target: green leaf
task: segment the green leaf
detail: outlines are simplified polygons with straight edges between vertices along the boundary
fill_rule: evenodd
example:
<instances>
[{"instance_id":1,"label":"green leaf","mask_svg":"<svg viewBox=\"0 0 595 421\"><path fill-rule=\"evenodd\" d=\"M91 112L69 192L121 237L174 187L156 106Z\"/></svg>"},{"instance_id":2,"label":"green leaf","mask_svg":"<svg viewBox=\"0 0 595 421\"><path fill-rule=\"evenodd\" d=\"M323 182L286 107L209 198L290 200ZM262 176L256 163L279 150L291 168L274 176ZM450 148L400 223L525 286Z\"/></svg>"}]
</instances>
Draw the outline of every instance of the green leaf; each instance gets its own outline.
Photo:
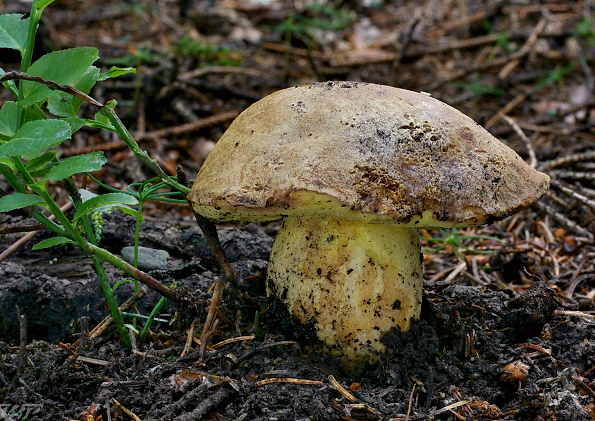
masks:
<instances>
[{"instance_id":1,"label":"green leaf","mask_svg":"<svg viewBox=\"0 0 595 421\"><path fill-rule=\"evenodd\" d=\"M54 1L55 0L40 0L36 3L35 7L39 12L39 10L44 11L42 10Z\"/></svg>"},{"instance_id":2,"label":"green leaf","mask_svg":"<svg viewBox=\"0 0 595 421\"><path fill-rule=\"evenodd\" d=\"M44 113L39 107L37 104L24 108L23 124L30 121L43 120L47 119L46 115Z\"/></svg>"},{"instance_id":3,"label":"green leaf","mask_svg":"<svg viewBox=\"0 0 595 421\"><path fill-rule=\"evenodd\" d=\"M48 105L48 111L56 116L67 117L75 117L83 101L78 98L63 92L55 91L50 94ZM99 69L94 66L89 66L85 72L77 82L72 86L75 88L86 94L88 94L96 82L99 74Z\"/></svg>"},{"instance_id":4,"label":"green leaf","mask_svg":"<svg viewBox=\"0 0 595 421\"><path fill-rule=\"evenodd\" d=\"M122 285L129 283L135 282L134 281L129 279L125 279L117 282L116 282L112 288L115 291Z\"/></svg>"},{"instance_id":5,"label":"green leaf","mask_svg":"<svg viewBox=\"0 0 595 421\"><path fill-rule=\"evenodd\" d=\"M93 213L98 213L109 212L116 208L117 208L124 213L140 219L140 222L144 222L142 215L140 215L138 211L126 205L120 203L120 204L100 206L94 209L93 208ZM85 189L80 189L79 193L83 202L90 200L91 198L98 197L98 195Z\"/></svg>"},{"instance_id":6,"label":"green leaf","mask_svg":"<svg viewBox=\"0 0 595 421\"><path fill-rule=\"evenodd\" d=\"M9 142L0 146L0 158L16 156L23 156L29 159L36 157L48 148L56 145L69 138L71 134L70 127L66 122L58 120L36 120L24 124L12 138Z\"/></svg>"},{"instance_id":7,"label":"green leaf","mask_svg":"<svg viewBox=\"0 0 595 421\"><path fill-rule=\"evenodd\" d=\"M114 127L107 121L106 123L102 122L99 122L95 120L76 117L68 117L63 120L70 124L71 128L71 132L77 132L81 127L86 126L92 128L113 131L115 131Z\"/></svg>"},{"instance_id":8,"label":"green leaf","mask_svg":"<svg viewBox=\"0 0 595 421\"><path fill-rule=\"evenodd\" d=\"M0 165L3 165L9 168L14 171L14 166L12 161L8 158L0 158Z\"/></svg>"},{"instance_id":9,"label":"green leaf","mask_svg":"<svg viewBox=\"0 0 595 421\"><path fill-rule=\"evenodd\" d=\"M80 189L79 192L82 202L85 202L92 198L96 197L100 196L99 195L86 189Z\"/></svg>"},{"instance_id":10,"label":"green leaf","mask_svg":"<svg viewBox=\"0 0 595 421\"><path fill-rule=\"evenodd\" d=\"M107 116L100 109L95 115L95 121L99 124L104 124L113 127L111 122ZM109 107L111 104L111 100L110 103L109 103L105 105Z\"/></svg>"},{"instance_id":11,"label":"green leaf","mask_svg":"<svg viewBox=\"0 0 595 421\"><path fill-rule=\"evenodd\" d=\"M12 92L15 97L18 97L18 93L19 91L16 84L14 80L7 80L2 83L2 85L6 88L11 92ZM0 68L0 77L2 77L6 74L4 70L5 69Z\"/></svg>"},{"instance_id":12,"label":"green leaf","mask_svg":"<svg viewBox=\"0 0 595 421\"><path fill-rule=\"evenodd\" d=\"M23 14L7 14L5 15L0 15L0 48L16 49L23 53L24 49L25 49L28 35L29 18L23 19Z\"/></svg>"},{"instance_id":13,"label":"green leaf","mask_svg":"<svg viewBox=\"0 0 595 421\"><path fill-rule=\"evenodd\" d=\"M144 218L138 213L138 211L130 207L123 204L116 204L114 205L110 205L98 207L99 208L94 209L94 212L109 212L113 210L114 208L118 208L121 212L129 215L135 218L140 218L140 222L144 222Z\"/></svg>"},{"instance_id":14,"label":"green leaf","mask_svg":"<svg viewBox=\"0 0 595 421\"><path fill-rule=\"evenodd\" d=\"M18 193L14 193L0 197L0 212L8 212L16 209L20 209L29 206L39 205L45 203L42 198L34 194L26 194L16 192Z\"/></svg>"},{"instance_id":15,"label":"green leaf","mask_svg":"<svg viewBox=\"0 0 595 421\"><path fill-rule=\"evenodd\" d=\"M36 174L34 175L34 173L44 169L47 170L51 166L57 164L56 155L56 150L51 150L42 155L31 160L26 164L26 170L33 176L39 176Z\"/></svg>"},{"instance_id":16,"label":"green leaf","mask_svg":"<svg viewBox=\"0 0 595 421\"><path fill-rule=\"evenodd\" d=\"M13 101L6 101L0 110L0 136L12 137L17 132L17 118L18 112L23 108L19 108L18 103ZM30 121L41 120L47 119L45 115L37 106L35 106L24 108L24 114L23 123Z\"/></svg>"},{"instance_id":17,"label":"green leaf","mask_svg":"<svg viewBox=\"0 0 595 421\"><path fill-rule=\"evenodd\" d=\"M107 162L102 152L100 151L83 155L75 156L65 159L55 166L50 169L45 178L47 179L59 181L69 177L72 175L84 172L89 172L98 170Z\"/></svg>"},{"instance_id":18,"label":"green leaf","mask_svg":"<svg viewBox=\"0 0 595 421\"><path fill-rule=\"evenodd\" d=\"M47 182L47 180L43 179L41 179L29 185L33 191L34 191L39 194L39 192L47 192L46 186Z\"/></svg>"},{"instance_id":19,"label":"green leaf","mask_svg":"<svg viewBox=\"0 0 595 421\"><path fill-rule=\"evenodd\" d=\"M100 73L98 77L98 81L103 81L108 79L117 77L130 73L136 73L136 68L132 67L126 67L124 68L112 66L108 71L109 72Z\"/></svg>"},{"instance_id":20,"label":"green leaf","mask_svg":"<svg viewBox=\"0 0 595 421\"><path fill-rule=\"evenodd\" d=\"M88 119L85 120L85 125L88 127L98 129L113 131L115 131L114 127L107 118L103 119L101 119L102 116L98 114L100 118L96 120L92 120Z\"/></svg>"},{"instance_id":21,"label":"green leaf","mask_svg":"<svg viewBox=\"0 0 595 421\"><path fill-rule=\"evenodd\" d=\"M131 324L125 323L127 324L124 324L125 327L131 330L136 334L138 334L141 332Z\"/></svg>"},{"instance_id":22,"label":"green leaf","mask_svg":"<svg viewBox=\"0 0 595 421\"><path fill-rule=\"evenodd\" d=\"M18 103L13 101L6 101L0 110L0 135L11 137L16 133L17 127Z\"/></svg>"},{"instance_id":23,"label":"green leaf","mask_svg":"<svg viewBox=\"0 0 595 421\"><path fill-rule=\"evenodd\" d=\"M65 84L73 86L83 78L88 69L98 58L98 49L90 47L78 47L65 50L57 51L49 53L41 57L29 67L28 73L59 84ZM23 97L22 104L26 106L31 104L43 102L52 95L52 91L46 85L31 81L23 81L21 86ZM58 96L63 96L63 92L54 92Z\"/></svg>"},{"instance_id":24,"label":"green leaf","mask_svg":"<svg viewBox=\"0 0 595 421\"><path fill-rule=\"evenodd\" d=\"M47 239L40 242L36 244L32 247L33 250L37 250L52 247L54 246L63 244L68 243L74 244L71 240L65 237L54 237Z\"/></svg>"},{"instance_id":25,"label":"green leaf","mask_svg":"<svg viewBox=\"0 0 595 421\"><path fill-rule=\"evenodd\" d=\"M87 120L82 118L76 117L69 117L64 119L70 126L71 133L73 133L77 131L82 127L86 125Z\"/></svg>"},{"instance_id":26,"label":"green leaf","mask_svg":"<svg viewBox=\"0 0 595 421\"><path fill-rule=\"evenodd\" d=\"M96 208L108 205L135 205L139 203L136 198L126 193L110 193L102 195L96 196L86 201L78 207L74 215L73 222L76 222L81 217Z\"/></svg>"}]
</instances>

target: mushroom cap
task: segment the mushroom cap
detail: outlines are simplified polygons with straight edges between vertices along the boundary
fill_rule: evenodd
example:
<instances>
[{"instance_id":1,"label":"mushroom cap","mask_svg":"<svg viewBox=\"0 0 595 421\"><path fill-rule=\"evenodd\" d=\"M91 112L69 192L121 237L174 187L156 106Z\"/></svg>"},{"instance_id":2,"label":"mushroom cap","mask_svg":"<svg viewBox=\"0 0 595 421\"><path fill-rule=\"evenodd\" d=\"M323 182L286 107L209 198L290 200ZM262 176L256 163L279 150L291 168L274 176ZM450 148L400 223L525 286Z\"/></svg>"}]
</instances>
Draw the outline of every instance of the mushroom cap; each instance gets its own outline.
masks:
<instances>
[{"instance_id":1,"label":"mushroom cap","mask_svg":"<svg viewBox=\"0 0 595 421\"><path fill-rule=\"evenodd\" d=\"M530 167L513 151L468 117L455 109L427 95L387 86L354 82L327 82L302 85L282 90L265 97L248 108L235 119L210 153L196 178L189 196L197 212L217 221L267 221L289 216L330 215L367 222L429 227L473 225L503 218L535 202L549 188L549 177Z\"/></svg>"}]
</instances>

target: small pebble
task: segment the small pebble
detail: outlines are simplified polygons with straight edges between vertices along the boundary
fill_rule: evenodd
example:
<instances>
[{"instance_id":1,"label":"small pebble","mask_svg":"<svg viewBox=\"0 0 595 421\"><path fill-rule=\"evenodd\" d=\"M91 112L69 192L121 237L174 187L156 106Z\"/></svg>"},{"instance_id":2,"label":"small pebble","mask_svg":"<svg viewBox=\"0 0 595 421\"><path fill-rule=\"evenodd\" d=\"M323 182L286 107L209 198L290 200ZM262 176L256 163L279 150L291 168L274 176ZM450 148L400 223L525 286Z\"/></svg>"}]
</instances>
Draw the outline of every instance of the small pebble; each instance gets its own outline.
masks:
<instances>
[{"instance_id":1,"label":"small pebble","mask_svg":"<svg viewBox=\"0 0 595 421\"><path fill-rule=\"evenodd\" d=\"M169 252L163 250L153 249L140 246L138 252L138 269L143 271L162 270L166 270L168 267ZM129 246L122 249L121 254L123 259L130 264L134 263L134 246Z\"/></svg>"}]
</instances>

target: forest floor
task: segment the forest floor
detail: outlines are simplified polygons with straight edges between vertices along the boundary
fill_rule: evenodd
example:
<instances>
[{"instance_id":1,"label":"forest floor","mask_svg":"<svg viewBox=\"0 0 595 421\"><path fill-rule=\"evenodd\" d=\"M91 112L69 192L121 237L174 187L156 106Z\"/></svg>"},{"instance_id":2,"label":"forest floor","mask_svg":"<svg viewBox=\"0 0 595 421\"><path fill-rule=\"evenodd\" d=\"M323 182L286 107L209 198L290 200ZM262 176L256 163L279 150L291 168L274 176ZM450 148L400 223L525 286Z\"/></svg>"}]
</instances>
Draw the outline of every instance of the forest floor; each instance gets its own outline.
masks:
<instances>
[{"instance_id":1,"label":"forest floor","mask_svg":"<svg viewBox=\"0 0 595 421\"><path fill-rule=\"evenodd\" d=\"M97 335L93 329L109 314L89 258L69 246L33 251L30 245L50 235L43 232L0 263L0 419L63 420L571 420L595 420L595 100L595 4L590 1L545 2L504 0L422 1L327 1L316 4L296 1L56 0L45 11L39 35L39 53L77 46L97 46L102 67L135 66L138 73L98 84L91 95L102 100L116 98L121 117L143 148L174 176L179 164L192 178L219 137L239 112L269 93L298 83L332 80L366 81L426 92L467 114L553 180L550 191L532 207L495 224L462 230L421 231L425 280L421 319L406 333L394 331L383 338L388 350L378 363L347 371L340 361L321 352L318 344L291 323L283 309L266 296L264 285L268 257L278 224L219 226L219 235L238 282L237 289L226 286L216 311L216 328L201 337L220 267L186 206L155 202L145 204L139 244L169 253L167 266L149 273L162 283L176 286L184 304L165 304L146 341L127 351L111 326ZM60 147L64 157L95 150L105 151L108 163L94 176L117 189L154 177L117 138L107 132L84 129ZM135 220L130 216L115 212L103 214L101 245L116 254L134 243ZM161 297L141 287L136 311L147 315ZM0 216L3 228L31 225L31 221L16 212ZM0 0L0 13L27 13L27 2ZM18 69L18 57L2 50L0 65L5 71ZM12 232L0 235L0 250L8 249L24 234ZM135 295L132 282L117 288L119 304ZM128 278L121 271L105 266L112 283ZM56 184L54 196L66 202L67 194ZM0 102L10 99L8 90L0 91ZM89 105L81 113L93 114Z\"/></svg>"}]
</instances>

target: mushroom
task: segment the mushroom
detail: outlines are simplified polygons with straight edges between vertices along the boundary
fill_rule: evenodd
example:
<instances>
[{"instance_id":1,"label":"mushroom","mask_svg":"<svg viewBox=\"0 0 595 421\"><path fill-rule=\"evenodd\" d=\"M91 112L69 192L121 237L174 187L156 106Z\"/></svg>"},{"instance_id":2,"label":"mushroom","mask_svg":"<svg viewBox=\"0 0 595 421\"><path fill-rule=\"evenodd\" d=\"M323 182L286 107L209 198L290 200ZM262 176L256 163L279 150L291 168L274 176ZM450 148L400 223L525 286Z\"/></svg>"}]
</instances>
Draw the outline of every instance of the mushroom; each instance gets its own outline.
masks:
<instances>
[{"instance_id":1,"label":"mushroom","mask_svg":"<svg viewBox=\"0 0 595 421\"><path fill-rule=\"evenodd\" d=\"M189 196L196 212L214 221L257 222L284 220L273 244L267 275L267 292L283 302L299 323L312 325L318 338L336 355L353 364L368 358L373 363L385 348L381 337L395 327L405 332L420 315L422 294L422 268L418 228L462 227L487 223L504 218L532 204L549 188L549 177L526 164L518 155L469 118L453 108L427 95L387 86L354 82L328 82L301 85L276 92L255 103L238 116L210 153L196 178Z\"/></svg>"}]
</instances>

